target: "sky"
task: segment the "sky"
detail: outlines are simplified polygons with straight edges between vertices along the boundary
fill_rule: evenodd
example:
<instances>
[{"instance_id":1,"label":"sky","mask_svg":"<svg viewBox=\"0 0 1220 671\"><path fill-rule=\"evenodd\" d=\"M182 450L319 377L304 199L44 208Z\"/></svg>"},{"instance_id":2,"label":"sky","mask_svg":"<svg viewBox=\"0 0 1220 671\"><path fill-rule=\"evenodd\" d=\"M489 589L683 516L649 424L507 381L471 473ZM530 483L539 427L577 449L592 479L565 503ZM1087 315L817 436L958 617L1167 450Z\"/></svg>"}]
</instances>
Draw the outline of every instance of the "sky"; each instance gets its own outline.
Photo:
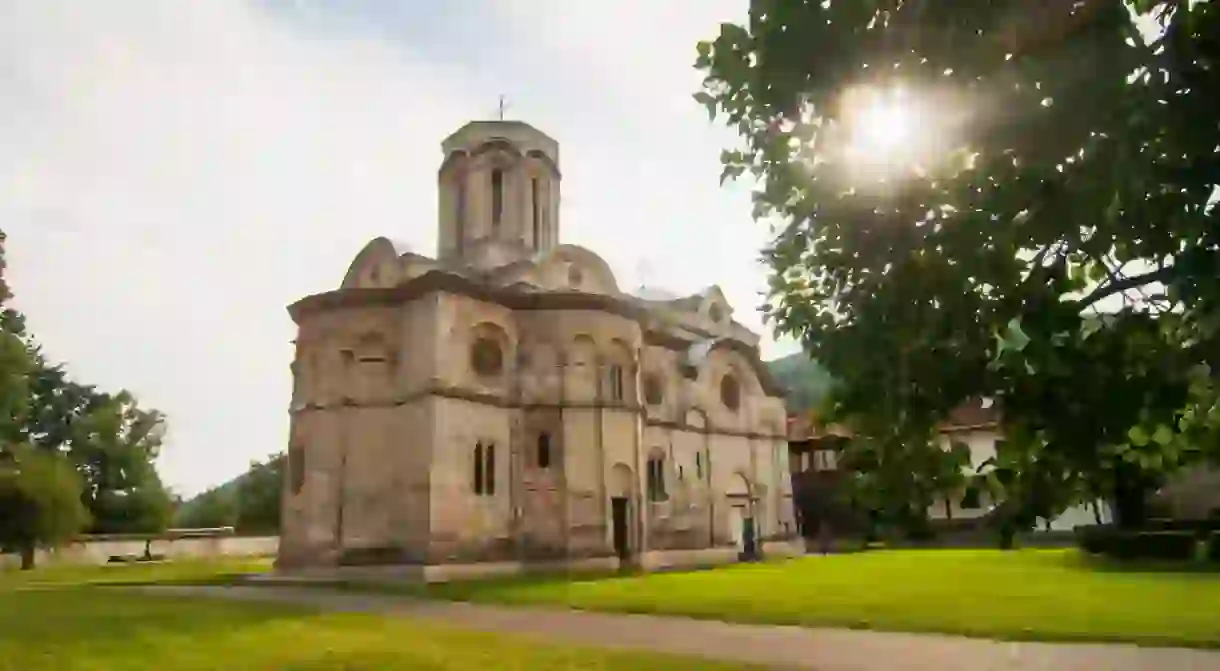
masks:
<instances>
[{"instance_id":1,"label":"sky","mask_svg":"<svg viewBox=\"0 0 1220 671\"><path fill-rule=\"evenodd\" d=\"M368 240L382 235L407 242L415 253L435 254L436 172L442 158L439 141L468 120L493 118L501 94L508 96L508 118L525 120L560 141L563 177L561 240L589 247L608 261L624 289L646 284L685 294L718 283L744 324L764 334L764 359L796 350L765 333L758 311L766 273L757 260L767 230L752 221L746 188L719 185L719 152L734 142L732 131L710 123L705 110L691 99L701 77L693 67L696 41L716 36L719 22L744 18L747 0L621 0L609 4L566 0L330 0L107 0L3 0L0 4L0 225L8 235L8 280L44 351L82 380L111 390L126 389L169 416L169 434L159 463L165 482L186 496L218 484L286 445L294 326L284 307L300 297L336 288L354 256Z\"/></svg>"}]
</instances>

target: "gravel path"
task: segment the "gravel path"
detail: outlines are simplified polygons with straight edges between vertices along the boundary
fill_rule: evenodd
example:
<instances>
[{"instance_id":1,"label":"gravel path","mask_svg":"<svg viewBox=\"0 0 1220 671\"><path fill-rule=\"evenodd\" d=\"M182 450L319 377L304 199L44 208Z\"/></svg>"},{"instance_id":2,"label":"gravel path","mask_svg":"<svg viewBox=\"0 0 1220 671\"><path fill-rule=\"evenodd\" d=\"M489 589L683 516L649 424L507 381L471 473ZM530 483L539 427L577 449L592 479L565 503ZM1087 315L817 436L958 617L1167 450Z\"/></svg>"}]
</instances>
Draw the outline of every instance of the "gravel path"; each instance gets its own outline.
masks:
<instances>
[{"instance_id":1,"label":"gravel path","mask_svg":"<svg viewBox=\"0 0 1220 671\"><path fill-rule=\"evenodd\" d=\"M321 588L281 586L230 586L226 587L146 587L141 590L153 594L277 602L343 612L369 612L426 618L476 630L526 635L555 642L605 648L639 649L723 660L827 671L884 671L907 670L966 671L1033 670L1062 671L1220 671L1220 651L1141 647L1123 645L1005 642L949 636L734 624L678 618L535 609L521 609L412 599L386 595L359 594Z\"/></svg>"}]
</instances>

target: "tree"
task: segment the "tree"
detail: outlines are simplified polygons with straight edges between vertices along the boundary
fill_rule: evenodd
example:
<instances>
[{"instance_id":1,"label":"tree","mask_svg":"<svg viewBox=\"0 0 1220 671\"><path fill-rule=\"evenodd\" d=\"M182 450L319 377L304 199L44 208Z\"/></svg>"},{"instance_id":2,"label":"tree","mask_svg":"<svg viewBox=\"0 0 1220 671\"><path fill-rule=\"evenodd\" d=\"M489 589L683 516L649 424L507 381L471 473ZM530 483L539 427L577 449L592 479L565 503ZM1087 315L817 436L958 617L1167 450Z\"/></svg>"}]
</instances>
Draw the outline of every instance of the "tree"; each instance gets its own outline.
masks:
<instances>
[{"instance_id":1,"label":"tree","mask_svg":"<svg viewBox=\"0 0 1220 671\"><path fill-rule=\"evenodd\" d=\"M87 481L82 500L94 516L93 532L98 533L146 533L162 531L167 527L172 515L172 500L154 468L165 434L164 415L157 410L143 410L128 391L115 394L94 394L89 400L87 412L71 424L70 439L71 456Z\"/></svg>"},{"instance_id":2,"label":"tree","mask_svg":"<svg viewBox=\"0 0 1220 671\"><path fill-rule=\"evenodd\" d=\"M155 410L141 409L130 393L108 394L71 379L63 366L50 363L31 335L21 314L4 305L11 296L3 277L3 234L0 230L0 412L0 454L20 444L48 454L66 456L84 480L79 496L90 512L94 532L154 532L164 529L172 514L170 498L154 467L165 434L165 415Z\"/></svg>"},{"instance_id":3,"label":"tree","mask_svg":"<svg viewBox=\"0 0 1220 671\"><path fill-rule=\"evenodd\" d=\"M175 521L176 526L184 528L206 528L237 527L239 513L237 503L231 492L221 488L215 488L202 493L194 499L184 503Z\"/></svg>"},{"instance_id":4,"label":"tree","mask_svg":"<svg viewBox=\"0 0 1220 671\"><path fill-rule=\"evenodd\" d=\"M28 375L33 365L31 356L22 338L24 331L23 320L18 312L6 307L11 294L4 278L5 262L5 234L0 230L0 456L10 447L18 442L21 427L28 410Z\"/></svg>"},{"instance_id":5,"label":"tree","mask_svg":"<svg viewBox=\"0 0 1220 671\"><path fill-rule=\"evenodd\" d=\"M280 528L281 496L286 458L283 452L270 456L266 462L252 462L249 471L240 478L237 491L237 512L236 528L241 532L278 533Z\"/></svg>"},{"instance_id":6,"label":"tree","mask_svg":"<svg viewBox=\"0 0 1220 671\"><path fill-rule=\"evenodd\" d=\"M21 567L24 571L33 568L35 563L35 551L38 546L55 547L79 533L88 522L88 513L80 499L81 484L79 476L69 461L61 456L23 447L9 450L0 467L0 544L19 549L22 558Z\"/></svg>"},{"instance_id":7,"label":"tree","mask_svg":"<svg viewBox=\"0 0 1220 671\"><path fill-rule=\"evenodd\" d=\"M1139 524L1145 492L1170 471L1216 453L1220 409L1210 372L1220 366L1220 213L1210 204L1220 172L1219 71L1220 9L1212 2L1089 0L1076 3L1012 0L972 3L883 0L868 2L753 0L746 25L724 24L716 40L699 44L697 65L708 75L697 99L738 129L744 144L723 154L724 178L755 177L755 215L775 224L775 240L763 253L772 270L769 317L779 332L793 336L841 384L834 390L834 412L874 438L853 447L874 463L901 463L907 452L925 452L932 428L951 408L972 397L992 397L1001 404L1008 448L988 465L990 483L1022 525L1033 510L1049 516L1080 497L1105 492L1114 500L1119 523ZM917 116L918 131L894 143L878 131L904 112ZM1135 23L1140 16L1159 20L1160 34L1147 41Z\"/></svg>"}]
</instances>

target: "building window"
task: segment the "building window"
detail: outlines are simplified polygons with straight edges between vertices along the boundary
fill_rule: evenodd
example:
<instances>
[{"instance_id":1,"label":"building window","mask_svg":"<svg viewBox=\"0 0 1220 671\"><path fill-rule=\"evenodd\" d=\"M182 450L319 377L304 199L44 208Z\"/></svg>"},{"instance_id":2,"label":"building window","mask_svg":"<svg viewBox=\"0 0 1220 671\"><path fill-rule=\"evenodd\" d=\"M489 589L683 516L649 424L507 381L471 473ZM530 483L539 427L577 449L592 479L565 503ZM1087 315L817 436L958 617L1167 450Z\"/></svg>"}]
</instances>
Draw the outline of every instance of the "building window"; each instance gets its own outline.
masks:
<instances>
[{"instance_id":1,"label":"building window","mask_svg":"<svg viewBox=\"0 0 1220 671\"><path fill-rule=\"evenodd\" d=\"M665 501L667 497L665 489L664 472L664 457L659 455L650 457L647 463L646 486L648 500L654 502Z\"/></svg>"},{"instance_id":2,"label":"building window","mask_svg":"<svg viewBox=\"0 0 1220 671\"><path fill-rule=\"evenodd\" d=\"M696 453L695 457L696 479L701 480L703 479L703 472L702 453Z\"/></svg>"},{"instance_id":3,"label":"building window","mask_svg":"<svg viewBox=\"0 0 1220 671\"><path fill-rule=\"evenodd\" d=\"M551 441L549 433L544 432L538 435L537 444L537 466L542 469L546 469L550 467L551 463Z\"/></svg>"},{"instance_id":4,"label":"building window","mask_svg":"<svg viewBox=\"0 0 1220 671\"><path fill-rule=\"evenodd\" d=\"M622 401L624 397L624 375L623 366L616 364L609 365L608 378L610 390L610 396L613 401Z\"/></svg>"},{"instance_id":5,"label":"building window","mask_svg":"<svg viewBox=\"0 0 1220 671\"><path fill-rule=\"evenodd\" d=\"M299 494L303 486L305 478L305 474L304 451L302 446L298 445L293 445L289 447L288 456L288 461L290 488L293 495Z\"/></svg>"},{"instance_id":6,"label":"building window","mask_svg":"<svg viewBox=\"0 0 1220 671\"><path fill-rule=\"evenodd\" d=\"M480 442L475 445L473 464L474 477L473 488L475 494L482 496L495 496L495 443L484 444Z\"/></svg>"},{"instance_id":7,"label":"building window","mask_svg":"<svg viewBox=\"0 0 1220 671\"><path fill-rule=\"evenodd\" d=\"M539 181L537 177L533 177L531 181L532 222L533 237L533 241L536 248L541 247L540 213L539 190Z\"/></svg>"},{"instance_id":8,"label":"building window","mask_svg":"<svg viewBox=\"0 0 1220 671\"><path fill-rule=\"evenodd\" d=\"M455 210L455 243L457 251L461 253L464 247L464 238L467 194L466 189L466 175L460 172L457 177L457 188Z\"/></svg>"},{"instance_id":9,"label":"building window","mask_svg":"<svg viewBox=\"0 0 1220 671\"><path fill-rule=\"evenodd\" d=\"M492 224L493 230L498 230L501 222L503 209L503 189L504 175L502 169L497 168L492 170L491 175L492 203Z\"/></svg>"},{"instance_id":10,"label":"building window","mask_svg":"<svg viewBox=\"0 0 1220 671\"><path fill-rule=\"evenodd\" d=\"M470 354L471 366L478 375L489 377L499 375L503 367L503 353L499 343L492 338L480 337L472 344Z\"/></svg>"},{"instance_id":11,"label":"building window","mask_svg":"<svg viewBox=\"0 0 1220 671\"><path fill-rule=\"evenodd\" d=\"M723 314L719 304L714 303L710 305L708 313L710 320L714 323L719 324L723 318Z\"/></svg>"},{"instance_id":12,"label":"building window","mask_svg":"<svg viewBox=\"0 0 1220 671\"><path fill-rule=\"evenodd\" d=\"M664 399L664 392L662 379L660 375L655 373L649 373L644 378L644 392L645 400L648 405L659 405L663 403Z\"/></svg>"},{"instance_id":13,"label":"building window","mask_svg":"<svg viewBox=\"0 0 1220 671\"><path fill-rule=\"evenodd\" d=\"M731 411L736 411L740 405L740 385L733 375L727 374L721 379L720 391L721 399L724 406Z\"/></svg>"}]
</instances>

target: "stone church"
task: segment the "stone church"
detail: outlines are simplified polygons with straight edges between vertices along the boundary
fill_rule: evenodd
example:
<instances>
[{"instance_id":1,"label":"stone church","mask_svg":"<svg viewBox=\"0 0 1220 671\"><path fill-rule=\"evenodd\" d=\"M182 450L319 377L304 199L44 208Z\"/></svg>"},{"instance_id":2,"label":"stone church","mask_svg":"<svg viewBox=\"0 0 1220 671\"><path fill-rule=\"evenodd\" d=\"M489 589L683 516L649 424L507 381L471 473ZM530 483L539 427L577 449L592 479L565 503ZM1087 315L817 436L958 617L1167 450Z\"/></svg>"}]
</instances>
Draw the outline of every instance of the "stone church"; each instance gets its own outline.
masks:
<instances>
[{"instance_id":1,"label":"stone church","mask_svg":"<svg viewBox=\"0 0 1220 671\"><path fill-rule=\"evenodd\" d=\"M438 178L438 249L434 259L382 238L373 239L358 253L337 289L301 299L287 308L297 327L279 565L285 569L360 565L432 567L528 566L532 563L670 566L732 561L758 550L785 552L795 531L781 391L758 356L759 336L733 320L733 309L716 286L685 297L620 289L608 264L591 250L560 242L560 153L556 140L518 120L467 123L443 141Z\"/></svg>"}]
</instances>

